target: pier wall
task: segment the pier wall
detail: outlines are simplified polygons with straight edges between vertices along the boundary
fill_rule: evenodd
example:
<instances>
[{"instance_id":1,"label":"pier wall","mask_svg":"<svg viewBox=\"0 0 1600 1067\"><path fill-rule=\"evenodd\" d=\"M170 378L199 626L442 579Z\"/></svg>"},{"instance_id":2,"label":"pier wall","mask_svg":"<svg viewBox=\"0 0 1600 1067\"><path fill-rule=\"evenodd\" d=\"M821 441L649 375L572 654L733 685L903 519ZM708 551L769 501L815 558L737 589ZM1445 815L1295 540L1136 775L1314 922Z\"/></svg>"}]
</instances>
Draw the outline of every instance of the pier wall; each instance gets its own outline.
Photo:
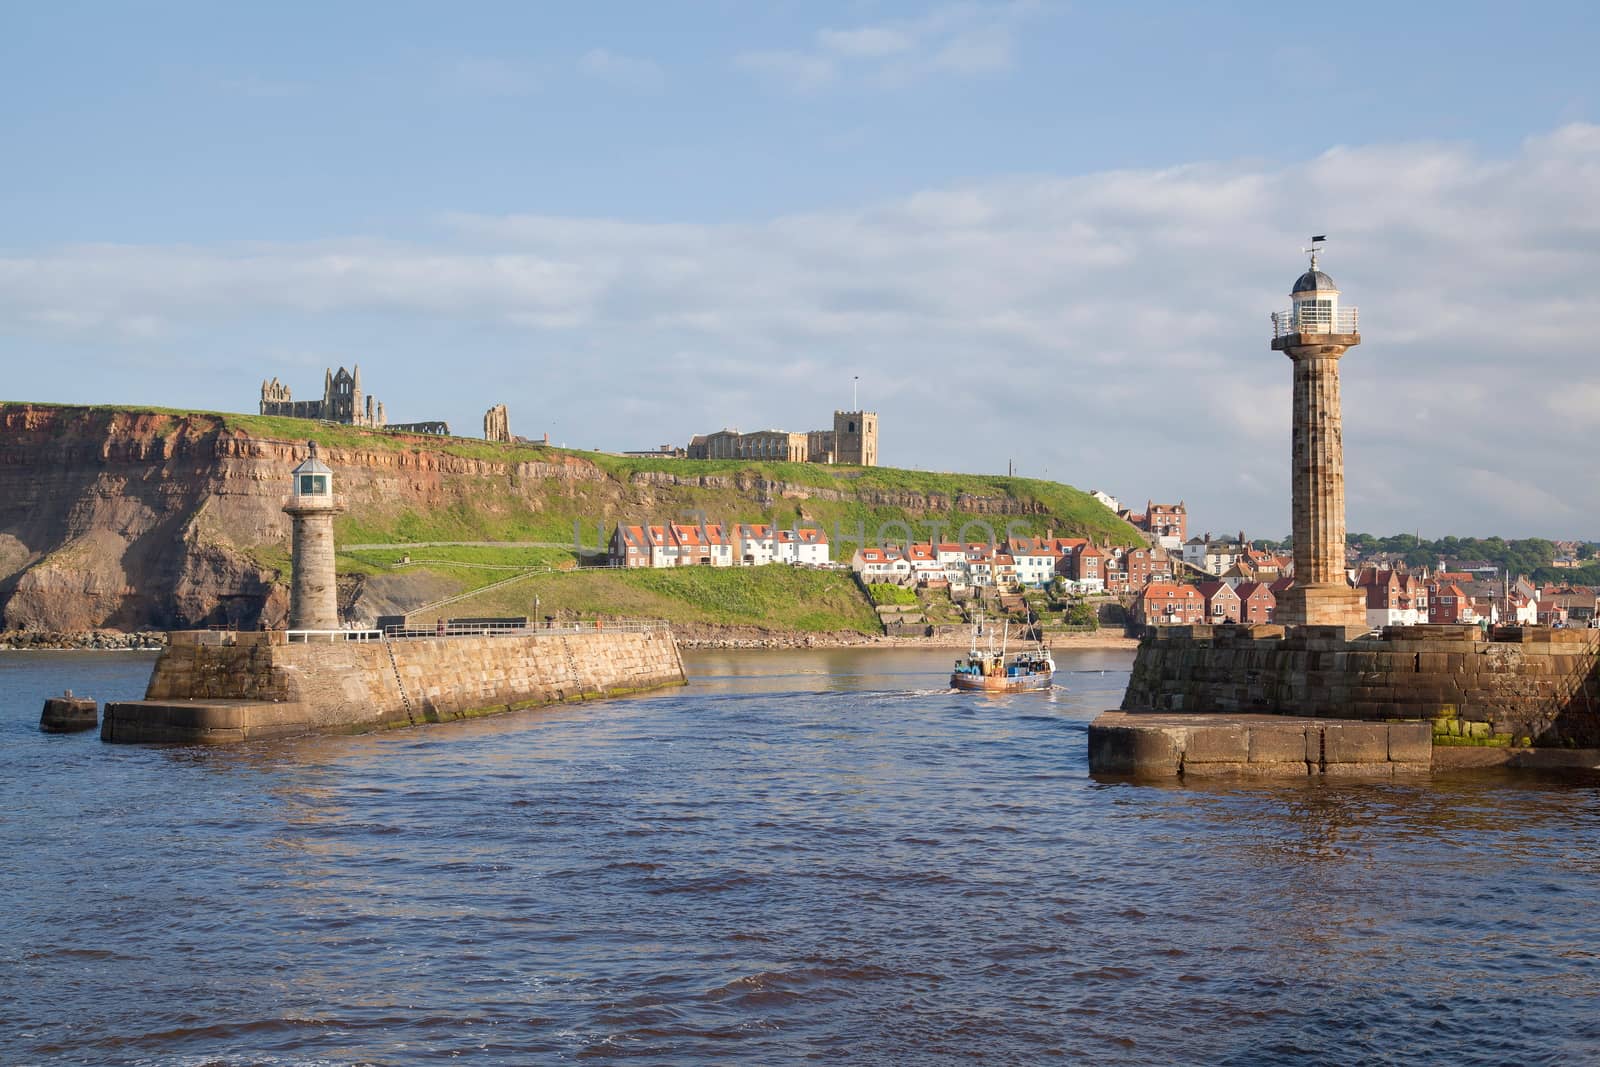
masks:
<instances>
[{"instance_id":1,"label":"pier wall","mask_svg":"<svg viewBox=\"0 0 1600 1067\"><path fill-rule=\"evenodd\" d=\"M1091 772L1145 778L1228 778L1389 777L1430 772L1433 748L1429 724L1423 722L1373 723L1275 715L1191 715L1108 711L1091 724L1088 737Z\"/></svg>"},{"instance_id":2,"label":"pier wall","mask_svg":"<svg viewBox=\"0 0 1600 1067\"><path fill-rule=\"evenodd\" d=\"M311 732L352 732L448 720L564 701L594 698L685 683L682 663L669 630L644 631L460 636L385 641L289 643L284 633L177 632L156 665L144 700L107 704L102 727L103 740L217 743Z\"/></svg>"},{"instance_id":3,"label":"pier wall","mask_svg":"<svg viewBox=\"0 0 1600 1067\"><path fill-rule=\"evenodd\" d=\"M1128 711L1247 714L1268 713L1360 720L1432 720L1438 744L1528 744L1573 747L1600 746L1600 631L1507 627L1486 636L1471 626L1389 627L1380 636L1354 636L1340 627L1265 626L1197 626L1157 628L1141 642L1121 709Z\"/></svg>"}]
</instances>

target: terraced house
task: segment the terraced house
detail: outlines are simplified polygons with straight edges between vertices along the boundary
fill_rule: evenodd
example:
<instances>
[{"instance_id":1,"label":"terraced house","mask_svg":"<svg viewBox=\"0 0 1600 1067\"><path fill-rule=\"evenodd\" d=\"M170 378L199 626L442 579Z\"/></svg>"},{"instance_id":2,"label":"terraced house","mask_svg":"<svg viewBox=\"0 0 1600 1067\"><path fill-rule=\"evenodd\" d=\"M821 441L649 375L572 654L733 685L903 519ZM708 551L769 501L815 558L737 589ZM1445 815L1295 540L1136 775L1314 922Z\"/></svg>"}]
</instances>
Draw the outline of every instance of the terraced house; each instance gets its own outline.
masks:
<instances>
[{"instance_id":1,"label":"terraced house","mask_svg":"<svg viewBox=\"0 0 1600 1067\"><path fill-rule=\"evenodd\" d=\"M722 526L683 524L646 525L619 525L613 535L608 553L608 560L613 566L663 568L682 566L731 566L733 562L731 545Z\"/></svg>"},{"instance_id":2,"label":"terraced house","mask_svg":"<svg viewBox=\"0 0 1600 1067\"><path fill-rule=\"evenodd\" d=\"M825 533L818 529L785 530L762 524L738 524L730 530L722 524L618 524L610 543L607 560L614 566L662 568L680 566L745 566L781 563L821 566L829 561L829 543Z\"/></svg>"},{"instance_id":3,"label":"terraced house","mask_svg":"<svg viewBox=\"0 0 1600 1067\"><path fill-rule=\"evenodd\" d=\"M859 548L852 556L851 565L854 572L867 584L889 582L904 584L911 576L911 564L898 548Z\"/></svg>"},{"instance_id":4,"label":"terraced house","mask_svg":"<svg viewBox=\"0 0 1600 1067\"><path fill-rule=\"evenodd\" d=\"M1269 585L1261 582L1245 582L1234 586L1234 591L1240 602L1239 622L1247 624L1263 624L1273 622L1276 608L1276 598Z\"/></svg>"},{"instance_id":5,"label":"terraced house","mask_svg":"<svg viewBox=\"0 0 1600 1067\"><path fill-rule=\"evenodd\" d=\"M1357 575L1356 586L1366 595L1366 613L1368 625L1376 629L1391 625L1410 625L1425 624L1430 621L1427 587L1423 576L1392 568L1365 567Z\"/></svg>"},{"instance_id":6,"label":"terraced house","mask_svg":"<svg viewBox=\"0 0 1600 1067\"><path fill-rule=\"evenodd\" d=\"M1130 509L1124 509L1118 512L1123 519L1146 534L1151 544L1174 550L1183 547L1187 534L1187 512L1185 503L1181 500L1175 504L1162 504L1148 501L1144 512L1135 512Z\"/></svg>"},{"instance_id":7,"label":"terraced house","mask_svg":"<svg viewBox=\"0 0 1600 1067\"><path fill-rule=\"evenodd\" d=\"M1194 585L1182 585L1169 582L1152 582L1139 594L1134 607L1134 619L1145 626L1196 624L1205 622L1205 600L1201 592Z\"/></svg>"}]
</instances>

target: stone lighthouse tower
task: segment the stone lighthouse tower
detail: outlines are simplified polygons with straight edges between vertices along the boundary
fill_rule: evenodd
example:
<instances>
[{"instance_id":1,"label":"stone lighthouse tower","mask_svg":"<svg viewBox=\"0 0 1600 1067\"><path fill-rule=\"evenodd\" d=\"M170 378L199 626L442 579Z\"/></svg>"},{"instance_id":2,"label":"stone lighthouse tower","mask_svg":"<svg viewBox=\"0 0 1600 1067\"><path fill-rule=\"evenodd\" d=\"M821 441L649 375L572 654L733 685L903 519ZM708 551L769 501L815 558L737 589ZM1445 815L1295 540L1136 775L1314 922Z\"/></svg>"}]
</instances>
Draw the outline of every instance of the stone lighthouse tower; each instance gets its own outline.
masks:
<instances>
[{"instance_id":1,"label":"stone lighthouse tower","mask_svg":"<svg viewBox=\"0 0 1600 1067\"><path fill-rule=\"evenodd\" d=\"M288 629L293 630L336 630L340 628L337 604L333 517L342 507L333 491L331 469L319 459L316 442L308 442L309 457L292 471L292 492L283 510L292 517L292 580Z\"/></svg>"},{"instance_id":2,"label":"stone lighthouse tower","mask_svg":"<svg viewBox=\"0 0 1600 1067\"><path fill-rule=\"evenodd\" d=\"M1273 314L1273 350L1282 352L1293 361L1292 516L1294 583L1279 600L1275 620L1289 625L1332 625L1366 628L1364 594L1348 585L1345 564L1346 529L1339 366L1341 355L1360 342L1356 307L1340 307L1340 292L1330 277L1318 269L1317 237L1312 240L1310 268L1293 283L1290 310Z\"/></svg>"}]
</instances>

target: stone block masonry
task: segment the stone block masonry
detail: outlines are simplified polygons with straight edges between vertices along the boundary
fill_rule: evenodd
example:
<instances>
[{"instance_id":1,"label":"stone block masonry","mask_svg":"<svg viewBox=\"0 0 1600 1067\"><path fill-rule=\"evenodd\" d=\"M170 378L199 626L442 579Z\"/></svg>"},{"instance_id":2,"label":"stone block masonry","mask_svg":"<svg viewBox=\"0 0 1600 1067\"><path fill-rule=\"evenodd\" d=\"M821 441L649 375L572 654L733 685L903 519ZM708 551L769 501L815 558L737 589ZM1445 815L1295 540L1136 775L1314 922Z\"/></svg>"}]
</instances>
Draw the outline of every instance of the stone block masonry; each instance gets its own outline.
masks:
<instances>
[{"instance_id":1,"label":"stone block masonry","mask_svg":"<svg viewBox=\"0 0 1600 1067\"><path fill-rule=\"evenodd\" d=\"M508 635L289 644L285 633L178 632L156 665L144 700L107 704L103 718L101 740L116 742L224 743L305 733L349 733L469 717L564 701L582 700L685 684L683 665L670 630L640 632L524 633Z\"/></svg>"},{"instance_id":2,"label":"stone block masonry","mask_svg":"<svg viewBox=\"0 0 1600 1067\"><path fill-rule=\"evenodd\" d=\"M1426 723L1372 723L1271 715L1192 715L1108 711L1092 724L1089 731L1090 768L1094 773L1149 778L1228 778L1389 777L1429 772L1431 766L1430 726Z\"/></svg>"},{"instance_id":3,"label":"stone block masonry","mask_svg":"<svg viewBox=\"0 0 1600 1067\"><path fill-rule=\"evenodd\" d=\"M1421 720L1454 725L1434 732L1466 740L1583 748L1600 745L1600 631L1504 627L1487 636L1471 626L1389 627L1378 638L1340 627L1198 626L1160 628L1141 642L1121 709L1129 711L1241 714L1272 713L1373 721Z\"/></svg>"}]
</instances>

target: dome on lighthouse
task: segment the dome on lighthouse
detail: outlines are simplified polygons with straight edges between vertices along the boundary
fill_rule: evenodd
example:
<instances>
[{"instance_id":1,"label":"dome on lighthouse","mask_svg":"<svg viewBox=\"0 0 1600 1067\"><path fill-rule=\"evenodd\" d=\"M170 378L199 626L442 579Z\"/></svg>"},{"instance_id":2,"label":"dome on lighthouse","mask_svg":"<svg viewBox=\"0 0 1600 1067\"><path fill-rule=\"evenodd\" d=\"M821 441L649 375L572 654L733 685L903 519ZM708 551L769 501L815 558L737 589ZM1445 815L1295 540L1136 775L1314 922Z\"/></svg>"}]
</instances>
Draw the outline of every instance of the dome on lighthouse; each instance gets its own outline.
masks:
<instances>
[{"instance_id":1,"label":"dome on lighthouse","mask_svg":"<svg viewBox=\"0 0 1600 1067\"><path fill-rule=\"evenodd\" d=\"M1291 291L1291 295L1307 292L1327 291L1338 292L1337 287L1331 277L1319 270L1313 268L1303 273L1296 281Z\"/></svg>"},{"instance_id":2,"label":"dome on lighthouse","mask_svg":"<svg viewBox=\"0 0 1600 1067\"><path fill-rule=\"evenodd\" d=\"M313 453L306 460L293 469L292 474L331 474L332 470Z\"/></svg>"},{"instance_id":3,"label":"dome on lighthouse","mask_svg":"<svg viewBox=\"0 0 1600 1067\"><path fill-rule=\"evenodd\" d=\"M325 506L332 503L332 470L320 460L315 442L309 442L309 457L294 468L291 474L292 495L291 502L294 506L304 506L308 497L319 506Z\"/></svg>"},{"instance_id":4,"label":"dome on lighthouse","mask_svg":"<svg viewBox=\"0 0 1600 1067\"><path fill-rule=\"evenodd\" d=\"M324 463L319 458L317 442L311 441L308 445L308 458L292 470L291 474L332 474L332 470Z\"/></svg>"}]
</instances>

